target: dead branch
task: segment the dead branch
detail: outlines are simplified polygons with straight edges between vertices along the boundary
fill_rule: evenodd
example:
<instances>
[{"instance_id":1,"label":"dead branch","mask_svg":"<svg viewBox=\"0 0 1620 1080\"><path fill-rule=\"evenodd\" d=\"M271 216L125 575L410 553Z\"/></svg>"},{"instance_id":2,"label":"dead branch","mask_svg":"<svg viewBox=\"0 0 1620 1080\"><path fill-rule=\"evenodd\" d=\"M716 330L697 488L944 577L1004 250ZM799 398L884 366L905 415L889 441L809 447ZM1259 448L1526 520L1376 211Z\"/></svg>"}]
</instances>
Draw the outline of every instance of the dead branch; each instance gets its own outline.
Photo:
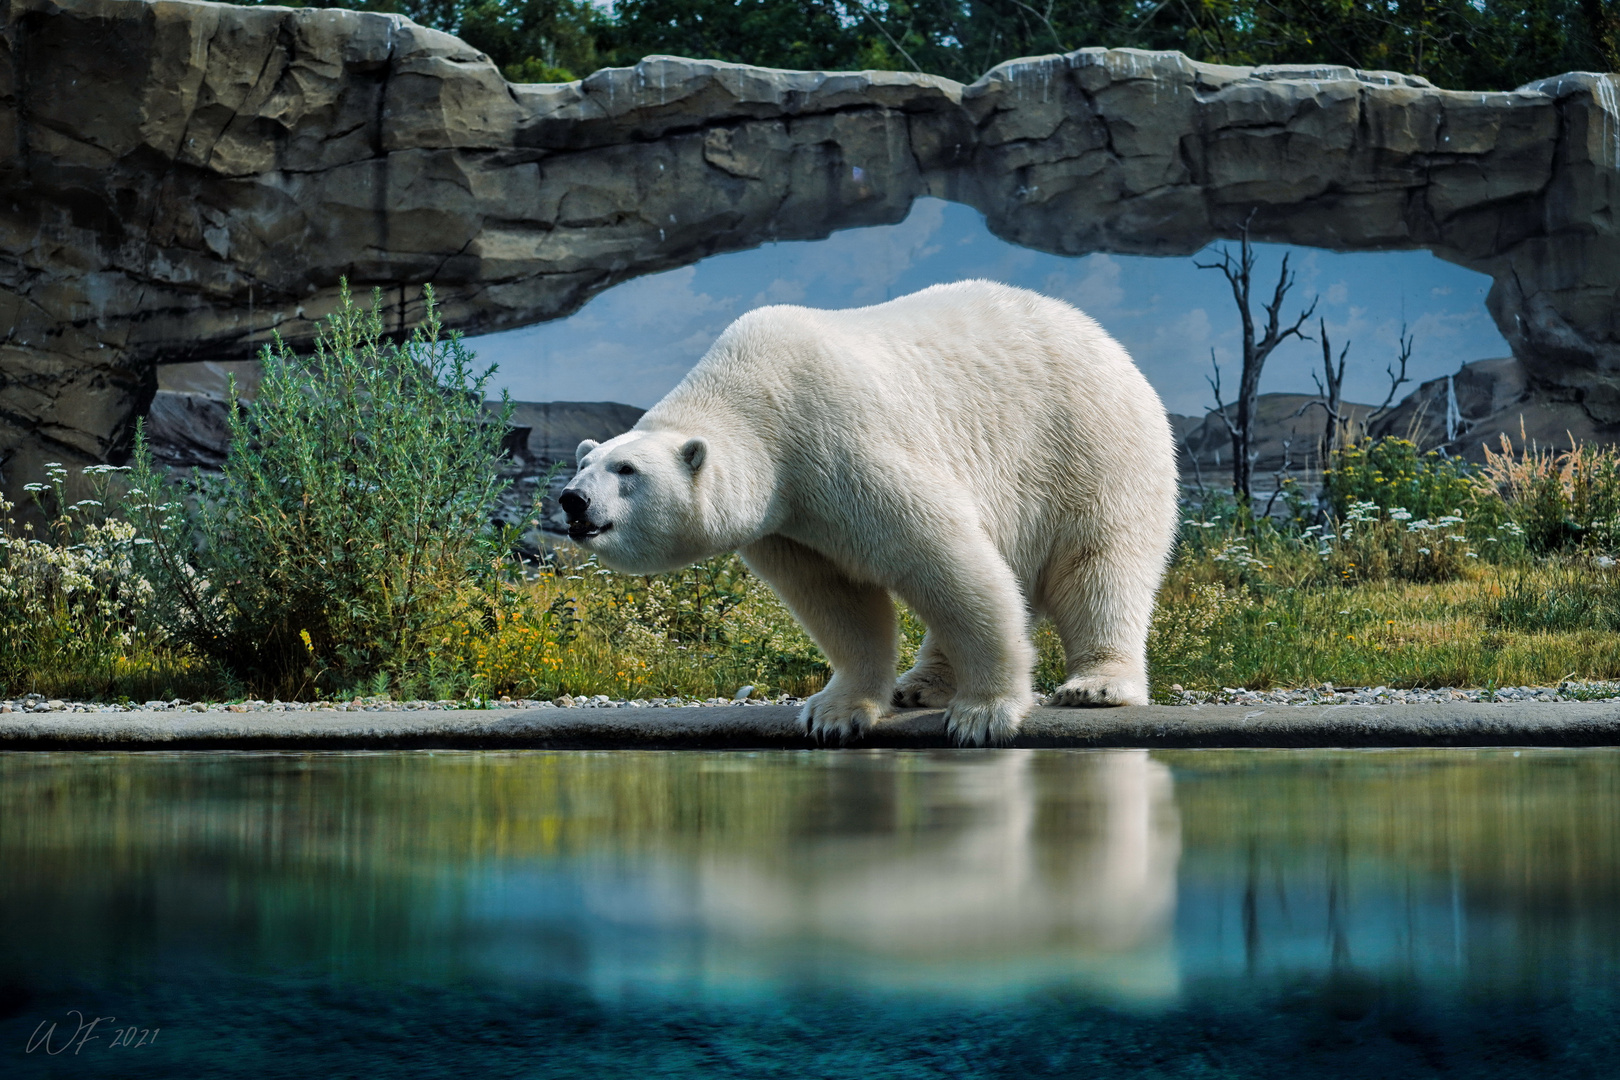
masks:
<instances>
[{"instance_id":1,"label":"dead branch","mask_svg":"<svg viewBox=\"0 0 1620 1080\"><path fill-rule=\"evenodd\" d=\"M1213 376L1206 376L1206 381L1211 387L1215 402L1214 414L1222 420L1230 436L1238 436L1238 429L1226 412L1227 406L1222 398L1221 379L1221 371L1213 348L1211 348L1211 356Z\"/></svg>"},{"instance_id":2,"label":"dead branch","mask_svg":"<svg viewBox=\"0 0 1620 1080\"><path fill-rule=\"evenodd\" d=\"M1411 357L1414 339L1407 331L1407 324L1403 321L1400 334L1400 350L1396 363L1386 367L1386 373L1391 380L1390 388L1383 403L1368 416L1365 422L1369 427L1372 423L1393 411L1392 403L1400 386L1410 381L1407 374L1408 364Z\"/></svg>"},{"instance_id":3,"label":"dead branch","mask_svg":"<svg viewBox=\"0 0 1620 1080\"><path fill-rule=\"evenodd\" d=\"M1291 464L1291 448L1292 438L1283 441L1283 459L1279 468L1273 473L1274 489L1269 498L1262 516L1270 517L1276 498L1281 494L1288 470Z\"/></svg>"}]
</instances>

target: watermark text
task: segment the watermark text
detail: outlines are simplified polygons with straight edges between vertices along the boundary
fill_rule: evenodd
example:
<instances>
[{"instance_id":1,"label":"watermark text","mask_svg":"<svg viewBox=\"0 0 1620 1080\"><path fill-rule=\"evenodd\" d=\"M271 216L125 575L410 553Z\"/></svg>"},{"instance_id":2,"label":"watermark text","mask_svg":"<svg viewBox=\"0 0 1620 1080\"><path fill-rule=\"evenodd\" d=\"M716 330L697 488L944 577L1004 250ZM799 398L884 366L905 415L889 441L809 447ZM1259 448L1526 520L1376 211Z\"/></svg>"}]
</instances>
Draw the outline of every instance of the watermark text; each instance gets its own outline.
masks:
<instances>
[{"instance_id":1,"label":"watermark text","mask_svg":"<svg viewBox=\"0 0 1620 1080\"><path fill-rule=\"evenodd\" d=\"M70 1052L76 1057L89 1046L93 1049L136 1048L154 1044L159 1034L159 1028L143 1028L138 1025L119 1027L115 1016L88 1016L78 1010L68 1010L64 1021L42 1020L28 1038L24 1053L42 1052L47 1055L55 1056Z\"/></svg>"}]
</instances>

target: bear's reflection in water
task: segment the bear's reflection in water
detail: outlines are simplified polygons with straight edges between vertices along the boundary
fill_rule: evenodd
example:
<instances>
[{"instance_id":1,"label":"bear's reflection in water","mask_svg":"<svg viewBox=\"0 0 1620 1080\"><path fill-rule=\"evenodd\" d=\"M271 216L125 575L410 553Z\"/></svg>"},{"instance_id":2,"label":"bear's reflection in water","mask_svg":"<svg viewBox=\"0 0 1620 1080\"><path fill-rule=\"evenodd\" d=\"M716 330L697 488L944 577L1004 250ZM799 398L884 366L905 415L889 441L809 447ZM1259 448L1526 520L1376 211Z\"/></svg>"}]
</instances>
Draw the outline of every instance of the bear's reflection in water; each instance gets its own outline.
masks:
<instances>
[{"instance_id":1,"label":"bear's reflection in water","mask_svg":"<svg viewBox=\"0 0 1620 1080\"><path fill-rule=\"evenodd\" d=\"M1137 1000L1176 994L1172 933L1181 843L1170 770L1143 752L973 751L918 753L856 750L833 753L540 753L0 755L0 921L15 931L0 938L0 980L51 971L95 981L109 972L146 972L154 950L238 969L340 971L396 979L482 978L589 987L601 994L662 987L682 994L809 987L998 994L1063 983Z\"/></svg>"},{"instance_id":2,"label":"bear's reflection in water","mask_svg":"<svg viewBox=\"0 0 1620 1080\"><path fill-rule=\"evenodd\" d=\"M613 979L653 977L713 987L785 982L975 994L1019 991L1060 983L1135 1000L1170 999L1178 992L1172 937L1180 838L1170 770L1141 751L1047 755L1023 751L914 755L902 767L826 769L775 824L773 842L728 845L713 835L687 858L663 856L592 880L584 899L593 919L627 930L638 951L653 943L633 930L660 928L664 955L651 964L608 963L597 975Z\"/></svg>"}]
</instances>

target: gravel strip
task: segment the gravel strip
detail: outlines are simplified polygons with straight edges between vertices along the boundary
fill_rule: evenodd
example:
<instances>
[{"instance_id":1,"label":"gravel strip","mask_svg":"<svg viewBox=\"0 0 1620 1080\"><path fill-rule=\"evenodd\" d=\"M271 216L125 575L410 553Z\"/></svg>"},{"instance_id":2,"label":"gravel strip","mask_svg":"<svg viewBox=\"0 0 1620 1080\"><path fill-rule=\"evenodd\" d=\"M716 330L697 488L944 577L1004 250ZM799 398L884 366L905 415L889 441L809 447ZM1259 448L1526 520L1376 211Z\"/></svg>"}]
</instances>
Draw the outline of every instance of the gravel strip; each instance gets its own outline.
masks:
<instances>
[{"instance_id":1,"label":"gravel strip","mask_svg":"<svg viewBox=\"0 0 1620 1080\"><path fill-rule=\"evenodd\" d=\"M67 712L71 713L176 712L218 713L275 712L369 712L462 711L472 709L520 710L525 709L662 708L734 706L800 705L803 699L787 695L768 700L759 698L709 699L658 698L625 700L602 695L574 698L567 695L551 700L500 698L495 699L425 700L398 701L382 697L365 697L342 701L289 702L249 699L233 702L211 702L182 700L118 703L67 701L36 695L0 701L0 713Z\"/></svg>"},{"instance_id":2,"label":"gravel strip","mask_svg":"<svg viewBox=\"0 0 1620 1080\"><path fill-rule=\"evenodd\" d=\"M500 698L486 699L396 701L380 697L362 697L344 701L287 702L252 699L234 702L209 702L178 699L125 704L48 699L38 694L0 701L0 713L66 712L70 713L175 712L219 713L278 712L405 712L481 709L521 710L532 709L692 708L803 705L803 699L784 694L769 700L743 694L747 686L733 698L687 698L615 699L606 695L563 697L550 700ZM1174 706L1223 705L1415 705L1458 701L1481 702L1599 702L1620 700L1620 682L1571 682L1554 687L1531 687L1408 689L1377 687L1340 688L1327 684L1303 689L1251 690L1239 687L1210 691L1187 691L1177 685L1154 704ZM1037 704L1047 704L1047 699L1037 695Z\"/></svg>"}]
</instances>

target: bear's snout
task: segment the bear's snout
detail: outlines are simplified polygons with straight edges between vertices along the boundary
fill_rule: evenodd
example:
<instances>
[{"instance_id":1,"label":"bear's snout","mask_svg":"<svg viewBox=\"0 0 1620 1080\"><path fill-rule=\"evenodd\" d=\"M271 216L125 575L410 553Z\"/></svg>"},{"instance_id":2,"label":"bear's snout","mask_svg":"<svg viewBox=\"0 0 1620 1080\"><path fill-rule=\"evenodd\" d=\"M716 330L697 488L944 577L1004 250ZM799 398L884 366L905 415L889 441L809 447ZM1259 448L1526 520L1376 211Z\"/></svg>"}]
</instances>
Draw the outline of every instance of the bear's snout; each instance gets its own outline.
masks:
<instances>
[{"instance_id":1,"label":"bear's snout","mask_svg":"<svg viewBox=\"0 0 1620 1080\"><path fill-rule=\"evenodd\" d=\"M570 520L583 518L586 514L589 504L589 499L573 490L566 490L559 496L559 503L565 514Z\"/></svg>"},{"instance_id":2,"label":"bear's snout","mask_svg":"<svg viewBox=\"0 0 1620 1080\"><path fill-rule=\"evenodd\" d=\"M567 518L567 532L571 539L578 541L586 540L612 528L612 522L599 524L593 522L588 514L591 499L575 490L565 490L559 497L559 502Z\"/></svg>"}]
</instances>

